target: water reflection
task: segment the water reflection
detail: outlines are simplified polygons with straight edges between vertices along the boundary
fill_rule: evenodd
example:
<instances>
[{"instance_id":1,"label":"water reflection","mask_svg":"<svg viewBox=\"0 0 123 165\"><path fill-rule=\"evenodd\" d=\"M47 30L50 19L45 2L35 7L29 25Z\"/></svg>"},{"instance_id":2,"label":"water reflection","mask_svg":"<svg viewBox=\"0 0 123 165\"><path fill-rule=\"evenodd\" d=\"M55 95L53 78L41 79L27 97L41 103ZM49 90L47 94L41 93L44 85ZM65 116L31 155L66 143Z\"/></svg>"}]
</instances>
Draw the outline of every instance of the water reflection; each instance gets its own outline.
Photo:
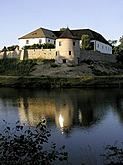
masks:
<instances>
[{"instance_id":1,"label":"water reflection","mask_svg":"<svg viewBox=\"0 0 123 165\"><path fill-rule=\"evenodd\" d=\"M0 113L5 119L7 115L11 120L19 119L23 123L27 122L33 125L35 125L43 119L45 119L48 125L52 125L56 124L56 126L60 129L62 133L70 133L75 125L86 129L92 127L96 125L102 121L106 115L110 107L112 107L122 123L123 121L123 96L122 91L116 91L112 90L108 91L96 90L77 90L72 89L66 90L46 91L40 90L42 91L24 90L4 89L0 89ZM13 111L14 116L11 115Z\"/></svg>"}]
</instances>

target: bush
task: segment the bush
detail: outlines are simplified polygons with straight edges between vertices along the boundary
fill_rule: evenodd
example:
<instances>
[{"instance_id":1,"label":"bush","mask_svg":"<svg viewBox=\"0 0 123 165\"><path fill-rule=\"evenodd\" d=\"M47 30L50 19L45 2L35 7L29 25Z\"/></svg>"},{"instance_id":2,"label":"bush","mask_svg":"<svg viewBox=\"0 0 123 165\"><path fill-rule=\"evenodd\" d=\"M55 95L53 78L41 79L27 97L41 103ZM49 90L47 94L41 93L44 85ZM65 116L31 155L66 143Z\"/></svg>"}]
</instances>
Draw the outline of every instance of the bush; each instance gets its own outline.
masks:
<instances>
[{"instance_id":1,"label":"bush","mask_svg":"<svg viewBox=\"0 0 123 165\"><path fill-rule=\"evenodd\" d=\"M103 76L107 75L107 72L99 70L93 67L92 69L92 73L97 76Z\"/></svg>"},{"instance_id":2,"label":"bush","mask_svg":"<svg viewBox=\"0 0 123 165\"><path fill-rule=\"evenodd\" d=\"M52 62L51 67L56 68L54 67L58 67L58 65L54 63L53 64Z\"/></svg>"},{"instance_id":3,"label":"bush","mask_svg":"<svg viewBox=\"0 0 123 165\"><path fill-rule=\"evenodd\" d=\"M105 165L122 165L123 163L123 148L121 147L119 147L115 145L107 145L105 148L105 152L103 156L104 156L104 161Z\"/></svg>"},{"instance_id":4,"label":"bush","mask_svg":"<svg viewBox=\"0 0 123 165\"><path fill-rule=\"evenodd\" d=\"M94 61L90 59L85 59L81 61L81 63L85 63L89 65L90 65L94 63Z\"/></svg>"},{"instance_id":5,"label":"bush","mask_svg":"<svg viewBox=\"0 0 123 165\"><path fill-rule=\"evenodd\" d=\"M51 49L55 48L55 45L50 43L46 43L42 44L35 44L27 46L24 46L23 49L43 49L41 48L46 49Z\"/></svg>"},{"instance_id":6,"label":"bush","mask_svg":"<svg viewBox=\"0 0 123 165\"><path fill-rule=\"evenodd\" d=\"M49 147L47 146L46 148L46 144L50 142L48 140L51 135L50 131L47 128L45 124L45 121L40 122L36 127L24 125L23 123L23 125L18 122L16 123L15 127L12 127L12 128L4 121L5 122L3 131L1 131L0 138L0 162L2 162L7 165L14 164L20 165L25 164L44 165L49 165L53 164L53 162L57 160L62 161L67 160L68 155L66 151L65 153L65 146L60 147L58 150L55 143L51 143Z\"/></svg>"},{"instance_id":7,"label":"bush","mask_svg":"<svg viewBox=\"0 0 123 165\"><path fill-rule=\"evenodd\" d=\"M17 45L15 45L7 47L7 50L10 51L14 51L16 49Z\"/></svg>"},{"instance_id":8,"label":"bush","mask_svg":"<svg viewBox=\"0 0 123 165\"><path fill-rule=\"evenodd\" d=\"M117 63L123 63L123 51L122 49L116 57Z\"/></svg>"},{"instance_id":9,"label":"bush","mask_svg":"<svg viewBox=\"0 0 123 165\"><path fill-rule=\"evenodd\" d=\"M15 76L15 75L19 76L28 75L34 70L34 66L36 65L36 62L32 60L25 60L21 61L16 59L1 59L0 62L0 74L3 75L11 75Z\"/></svg>"}]
</instances>

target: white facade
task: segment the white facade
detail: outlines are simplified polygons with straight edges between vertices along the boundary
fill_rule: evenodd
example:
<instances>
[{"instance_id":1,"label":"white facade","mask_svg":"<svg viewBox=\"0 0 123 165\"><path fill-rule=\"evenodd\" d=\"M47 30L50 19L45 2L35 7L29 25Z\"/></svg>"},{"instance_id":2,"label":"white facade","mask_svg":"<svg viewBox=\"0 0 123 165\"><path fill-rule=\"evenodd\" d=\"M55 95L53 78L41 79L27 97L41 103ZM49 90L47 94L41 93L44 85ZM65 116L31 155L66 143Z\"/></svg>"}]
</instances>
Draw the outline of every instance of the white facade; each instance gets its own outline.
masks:
<instances>
[{"instance_id":1,"label":"white facade","mask_svg":"<svg viewBox=\"0 0 123 165\"><path fill-rule=\"evenodd\" d=\"M54 39L46 38L32 38L28 39L19 39L19 46L21 50L24 46L27 46L35 44L39 44L50 43L55 44L55 40Z\"/></svg>"},{"instance_id":2,"label":"white facade","mask_svg":"<svg viewBox=\"0 0 123 165\"><path fill-rule=\"evenodd\" d=\"M96 40L94 40L90 41L94 43L94 50L97 51L102 52L100 53L112 54L112 46L109 45Z\"/></svg>"}]
</instances>

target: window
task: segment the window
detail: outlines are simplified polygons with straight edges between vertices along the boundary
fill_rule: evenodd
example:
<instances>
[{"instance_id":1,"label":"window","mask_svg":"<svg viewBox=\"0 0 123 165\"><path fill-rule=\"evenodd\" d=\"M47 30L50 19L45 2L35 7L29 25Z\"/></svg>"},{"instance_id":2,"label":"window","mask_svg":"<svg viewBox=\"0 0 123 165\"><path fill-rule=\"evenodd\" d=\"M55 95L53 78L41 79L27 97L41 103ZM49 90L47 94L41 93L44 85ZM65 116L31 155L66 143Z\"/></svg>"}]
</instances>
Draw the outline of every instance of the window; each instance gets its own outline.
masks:
<instances>
[{"instance_id":1,"label":"window","mask_svg":"<svg viewBox=\"0 0 123 165\"><path fill-rule=\"evenodd\" d=\"M56 42L54 40L54 46Z\"/></svg>"},{"instance_id":2,"label":"window","mask_svg":"<svg viewBox=\"0 0 123 165\"><path fill-rule=\"evenodd\" d=\"M75 42L73 42L73 46L75 46Z\"/></svg>"},{"instance_id":3,"label":"window","mask_svg":"<svg viewBox=\"0 0 123 165\"><path fill-rule=\"evenodd\" d=\"M57 55L57 50L56 52L56 57Z\"/></svg>"},{"instance_id":4,"label":"window","mask_svg":"<svg viewBox=\"0 0 123 165\"><path fill-rule=\"evenodd\" d=\"M40 40L39 38L39 44L43 43L42 42L41 38Z\"/></svg>"},{"instance_id":5,"label":"window","mask_svg":"<svg viewBox=\"0 0 123 165\"><path fill-rule=\"evenodd\" d=\"M50 42L50 39L48 39L48 42Z\"/></svg>"},{"instance_id":6,"label":"window","mask_svg":"<svg viewBox=\"0 0 123 165\"><path fill-rule=\"evenodd\" d=\"M29 40L26 40L26 44L29 44Z\"/></svg>"},{"instance_id":7,"label":"window","mask_svg":"<svg viewBox=\"0 0 123 165\"><path fill-rule=\"evenodd\" d=\"M61 42L59 42L59 46L61 46Z\"/></svg>"},{"instance_id":8,"label":"window","mask_svg":"<svg viewBox=\"0 0 123 165\"><path fill-rule=\"evenodd\" d=\"M99 48L99 44L97 44L98 49Z\"/></svg>"},{"instance_id":9,"label":"window","mask_svg":"<svg viewBox=\"0 0 123 165\"><path fill-rule=\"evenodd\" d=\"M102 50L104 47L105 46L102 46Z\"/></svg>"},{"instance_id":10,"label":"window","mask_svg":"<svg viewBox=\"0 0 123 165\"><path fill-rule=\"evenodd\" d=\"M66 63L66 59L63 59L63 63Z\"/></svg>"},{"instance_id":11,"label":"window","mask_svg":"<svg viewBox=\"0 0 123 165\"><path fill-rule=\"evenodd\" d=\"M69 51L69 55L71 55L71 51Z\"/></svg>"}]
</instances>

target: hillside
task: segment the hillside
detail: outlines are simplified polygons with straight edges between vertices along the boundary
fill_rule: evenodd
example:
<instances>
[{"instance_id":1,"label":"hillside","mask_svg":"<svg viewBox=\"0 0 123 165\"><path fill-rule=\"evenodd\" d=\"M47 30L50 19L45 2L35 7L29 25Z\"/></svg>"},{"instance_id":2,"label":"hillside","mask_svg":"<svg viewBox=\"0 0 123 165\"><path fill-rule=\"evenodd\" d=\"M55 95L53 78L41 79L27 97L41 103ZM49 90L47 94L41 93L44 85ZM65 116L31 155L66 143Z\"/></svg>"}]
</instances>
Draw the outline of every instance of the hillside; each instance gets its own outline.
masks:
<instances>
[{"instance_id":1,"label":"hillside","mask_svg":"<svg viewBox=\"0 0 123 165\"><path fill-rule=\"evenodd\" d=\"M55 64L52 60L50 61L49 59L49 62L45 60L46 61L39 61L38 65L35 66L35 70L31 73L31 75L36 76L42 76L61 77L76 77L88 75L95 76L114 75L118 75L123 73L123 67L117 63L116 62L116 56L112 55L102 54L98 52L88 51L82 51L81 54L80 64L76 66L74 65L69 65L65 64L59 65L55 65Z\"/></svg>"}]
</instances>

